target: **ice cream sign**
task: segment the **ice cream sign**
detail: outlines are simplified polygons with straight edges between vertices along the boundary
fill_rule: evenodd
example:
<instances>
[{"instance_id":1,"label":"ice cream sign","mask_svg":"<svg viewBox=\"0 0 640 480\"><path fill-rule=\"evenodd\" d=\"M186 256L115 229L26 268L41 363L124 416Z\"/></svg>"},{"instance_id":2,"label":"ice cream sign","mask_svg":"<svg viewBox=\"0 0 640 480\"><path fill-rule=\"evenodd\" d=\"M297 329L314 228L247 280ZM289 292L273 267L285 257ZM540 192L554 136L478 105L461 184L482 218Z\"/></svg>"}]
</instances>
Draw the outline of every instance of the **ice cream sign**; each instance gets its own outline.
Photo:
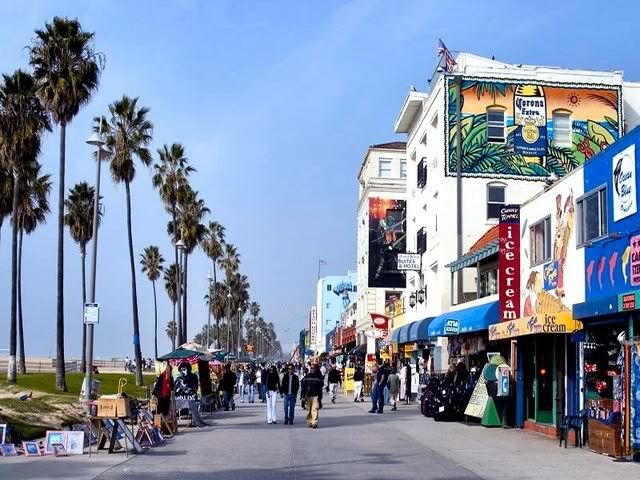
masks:
<instances>
[{"instance_id":1,"label":"ice cream sign","mask_svg":"<svg viewBox=\"0 0 640 480\"><path fill-rule=\"evenodd\" d=\"M616 222L629 216L637 212L635 158L635 145L632 144L612 158L613 207L613 218Z\"/></svg>"}]
</instances>

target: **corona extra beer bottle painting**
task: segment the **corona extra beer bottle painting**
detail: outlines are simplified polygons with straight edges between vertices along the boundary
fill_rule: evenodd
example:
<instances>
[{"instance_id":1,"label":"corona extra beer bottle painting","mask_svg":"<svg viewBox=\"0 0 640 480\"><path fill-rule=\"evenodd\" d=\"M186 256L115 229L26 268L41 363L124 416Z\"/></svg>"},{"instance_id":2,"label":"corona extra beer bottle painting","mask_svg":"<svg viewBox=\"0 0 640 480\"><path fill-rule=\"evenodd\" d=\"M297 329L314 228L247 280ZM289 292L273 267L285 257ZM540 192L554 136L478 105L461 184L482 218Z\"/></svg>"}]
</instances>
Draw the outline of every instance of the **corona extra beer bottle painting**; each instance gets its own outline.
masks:
<instances>
[{"instance_id":1,"label":"corona extra beer bottle painting","mask_svg":"<svg viewBox=\"0 0 640 480\"><path fill-rule=\"evenodd\" d=\"M545 93L542 87L537 85L525 84L517 87L514 93L514 125L517 127L514 133L514 149L515 153L531 157L542 157L546 156L547 150L547 125Z\"/></svg>"}]
</instances>

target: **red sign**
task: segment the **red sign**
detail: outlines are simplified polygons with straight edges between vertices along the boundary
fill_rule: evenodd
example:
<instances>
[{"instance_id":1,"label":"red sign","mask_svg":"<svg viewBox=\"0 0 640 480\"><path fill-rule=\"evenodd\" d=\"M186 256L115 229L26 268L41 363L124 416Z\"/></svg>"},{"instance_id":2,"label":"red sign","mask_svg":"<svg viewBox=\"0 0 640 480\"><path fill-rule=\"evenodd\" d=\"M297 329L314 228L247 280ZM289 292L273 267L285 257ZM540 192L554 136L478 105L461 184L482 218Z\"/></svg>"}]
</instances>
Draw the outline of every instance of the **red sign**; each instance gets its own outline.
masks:
<instances>
[{"instance_id":1,"label":"red sign","mask_svg":"<svg viewBox=\"0 0 640 480\"><path fill-rule=\"evenodd\" d=\"M622 295L622 310L624 311L635 310L636 308L636 297L635 293L629 293L631 294L626 294Z\"/></svg>"},{"instance_id":2,"label":"red sign","mask_svg":"<svg viewBox=\"0 0 640 480\"><path fill-rule=\"evenodd\" d=\"M499 230L499 309L500 321L511 321L520 317L520 207L516 205L506 205L500 209Z\"/></svg>"},{"instance_id":3,"label":"red sign","mask_svg":"<svg viewBox=\"0 0 640 480\"><path fill-rule=\"evenodd\" d=\"M635 236L630 238L630 279L630 284L633 286L640 286L640 236Z\"/></svg>"},{"instance_id":4,"label":"red sign","mask_svg":"<svg viewBox=\"0 0 640 480\"><path fill-rule=\"evenodd\" d=\"M379 329L377 330L382 330L385 334L388 333L388 328L389 318L385 315L374 313L370 314L373 324L374 328Z\"/></svg>"}]
</instances>

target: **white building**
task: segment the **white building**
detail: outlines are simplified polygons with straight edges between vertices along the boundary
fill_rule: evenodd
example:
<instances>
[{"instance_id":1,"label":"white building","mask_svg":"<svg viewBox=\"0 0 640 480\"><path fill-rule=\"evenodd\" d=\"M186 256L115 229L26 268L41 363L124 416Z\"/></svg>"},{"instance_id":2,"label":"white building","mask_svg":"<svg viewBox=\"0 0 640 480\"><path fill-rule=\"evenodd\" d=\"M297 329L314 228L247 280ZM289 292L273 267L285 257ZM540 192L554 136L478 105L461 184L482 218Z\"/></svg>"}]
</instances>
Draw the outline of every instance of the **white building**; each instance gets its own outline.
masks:
<instances>
[{"instance_id":1,"label":"white building","mask_svg":"<svg viewBox=\"0 0 640 480\"><path fill-rule=\"evenodd\" d=\"M407 166L405 146L405 142L390 142L369 147L362 162L358 177L359 185L359 195L357 211L357 298L356 325L358 344L365 343L364 333L371 325L370 313L385 313L385 303L391 294L400 296L404 289L396 286L382 287L371 287L370 278L372 274L369 267L370 259L369 253L370 247L370 200L375 198L397 200L403 203L406 199L406 186ZM404 225L399 225L399 234L404 242ZM379 283L385 283L383 278Z\"/></svg>"},{"instance_id":2,"label":"white building","mask_svg":"<svg viewBox=\"0 0 640 480\"><path fill-rule=\"evenodd\" d=\"M407 251L422 253L422 272L409 274L406 295L425 286L426 302L406 309L407 321L413 321L447 312L455 302L450 271L445 266L458 258L457 227L456 126L460 120L462 143L462 249L463 253L497 222L498 209L505 204L521 204L542 190L550 177L561 177L610 144L622 134L625 117L629 129L638 121L639 90L632 84L623 84L622 72L603 72L508 64L466 53L459 53L452 72L440 72L431 81L427 92L410 90L395 124L395 133L407 133ZM476 272L467 269L464 274L464 299L476 298ZM457 82L461 82L462 107L458 119L457 98Z\"/></svg>"}]
</instances>

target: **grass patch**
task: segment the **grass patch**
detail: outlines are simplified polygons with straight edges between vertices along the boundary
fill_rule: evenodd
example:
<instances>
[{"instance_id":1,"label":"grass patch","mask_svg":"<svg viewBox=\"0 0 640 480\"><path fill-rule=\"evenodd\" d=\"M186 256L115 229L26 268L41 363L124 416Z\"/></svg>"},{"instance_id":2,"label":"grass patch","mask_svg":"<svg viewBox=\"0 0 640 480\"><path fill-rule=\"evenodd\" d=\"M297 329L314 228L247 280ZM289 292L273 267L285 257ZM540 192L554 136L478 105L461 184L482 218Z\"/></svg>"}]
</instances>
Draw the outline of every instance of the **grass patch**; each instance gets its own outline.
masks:
<instances>
[{"instance_id":1,"label":"grass patch","mask_svg":"<svg viewBox=\"0 0 640 480\"><path fill-rule=\"evenodd\" d=\"M13 398L0 398L0 407L5 407L18 412L27 414L32 413L52 413L58 411L55 407L46 402L41 399L35 399L23 401Z\"/></svg>"},{"instance_id":2,"label":"grass patch","mask_svg":"<svg viewBox=\"0 0 640 480\"><path fill-rule=\"evenodd\" d=\"M82 373L75 372L66 374L68 392L59 392L55 387L55 373L29 373L22 375L18 375L16 386L9 385L5 382L0 382L0 388L8 388L12 391L28 391L33 390L57 396L65 396L77 399L80 394L81 387L84 377ZM128 381L123 390L131 397L146 398L147 394L147 386L151 387L156 376L152 375L143 375L144 382L146 386L138 388L135 384L135 374L107 373L95 375L95 378L101 382L100 391L101 394L113 394L117 393L118 382L120 378L124 378Z\"/></svg>"}]
</instances>

